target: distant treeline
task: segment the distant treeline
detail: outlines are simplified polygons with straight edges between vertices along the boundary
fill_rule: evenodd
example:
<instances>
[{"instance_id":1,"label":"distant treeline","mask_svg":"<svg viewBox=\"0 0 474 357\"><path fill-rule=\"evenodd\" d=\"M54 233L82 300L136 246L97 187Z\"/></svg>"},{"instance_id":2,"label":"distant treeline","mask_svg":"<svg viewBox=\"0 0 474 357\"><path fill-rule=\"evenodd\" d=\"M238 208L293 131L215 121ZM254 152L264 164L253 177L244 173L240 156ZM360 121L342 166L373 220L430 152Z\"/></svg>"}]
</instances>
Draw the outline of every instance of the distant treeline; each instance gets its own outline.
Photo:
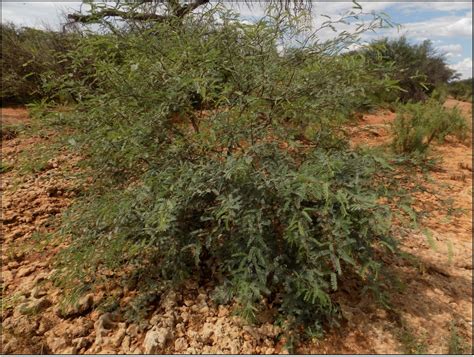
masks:
<instances>
[{"instance_id":1,"label":"distant treeline","mask_svg":"<svg viewBox=\"0 0 474 357\"><path fill-rule=\"evenodd\" d=\"M2 103L25 103L42 98L50 94L48 87L48 78L57 78L67 72L68 65L65 55L77 42L76 35L36 29L24 27L20 28L12 24L5 24L1 23L2 50L1 54L2 78L1 95Z\"/></svg>"},{"instance_id":2,"label":"distant treeline","mask_svg":"<svg viewBox=\"0 0 474 357\"><path fill-rule=\"evenodd\" d=\"M63 33L16 26L12 24L1 24L2 44L1 62L2 70L2 78L1 99L3 104L10 103L21 104L47 97L54 96L58 97L58 91L51 83L69 72L73 75L69 68L71 62L67 54L76 47L81 37L78 33ZM429 40L425 41L420 44L412 44L404 37L395 40L383 39L374 42L369 46L361 50L351 52L347 55L355 55L363 53L369 61L388 70L379 72L381 77L389 76L396 82L399 89L386 93L378 93L380 102L391 103L397 101L405 102L412 101L423 101L434 94L443 97L448 95L461 100L472 100L472 79L457 80L458 76L455 71L449 68L443 55L436 52ZM61 92L60 100L72 100L71 96Z\"/></svg>"}]
</instances>

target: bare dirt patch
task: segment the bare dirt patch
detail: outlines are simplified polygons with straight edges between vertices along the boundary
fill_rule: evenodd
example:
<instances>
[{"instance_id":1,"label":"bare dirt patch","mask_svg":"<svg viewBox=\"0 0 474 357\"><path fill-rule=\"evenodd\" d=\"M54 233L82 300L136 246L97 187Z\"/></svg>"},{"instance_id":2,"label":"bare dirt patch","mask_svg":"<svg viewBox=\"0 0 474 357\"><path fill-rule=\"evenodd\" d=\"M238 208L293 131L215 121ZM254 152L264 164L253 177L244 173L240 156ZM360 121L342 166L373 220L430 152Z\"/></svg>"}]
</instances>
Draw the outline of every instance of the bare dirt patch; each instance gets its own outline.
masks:
<instances>
[{"instance_id":1,"label":"bare dirt patch","mask_svg":"<svg viewBox=\"0 0 474 357\"><path fill-rule=\"evenodd\" d=\"M14 108L1 108L1 117L2 125L7 124L13 124L24 123L29 121L28 115L28 111L25 108L21 107L18 107Z\"/></svg>"}]
</instances>

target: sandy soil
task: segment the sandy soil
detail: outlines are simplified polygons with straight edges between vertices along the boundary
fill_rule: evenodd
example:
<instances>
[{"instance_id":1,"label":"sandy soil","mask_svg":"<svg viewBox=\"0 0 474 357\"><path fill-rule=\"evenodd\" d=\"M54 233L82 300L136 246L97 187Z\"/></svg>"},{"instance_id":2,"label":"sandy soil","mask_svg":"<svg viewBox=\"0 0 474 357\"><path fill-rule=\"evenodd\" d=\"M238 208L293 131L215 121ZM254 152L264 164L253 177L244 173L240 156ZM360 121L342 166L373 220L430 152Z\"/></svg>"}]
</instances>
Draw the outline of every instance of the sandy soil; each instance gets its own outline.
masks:
<instances>
[{"instance_id":1,"label":"sandy soil","mask_svg":"<svg viewBox=\"0 0 474 357\"><path fill-rule=\"evenodd\" d=\"M2 353L257 353L262 354L287 353L279 329L268 323L260 326L250 326L231 314L231 307L214 305L209 296L209 288L190 283L185 291L167 293L147 320L140 324L128 321L122 316L95 309L102 299L115 299L121 307L129 302L134 292L116 291L118 287L106 287L82 299L66 313L58 309L62 291L52 285L53 258L65 243L57 239L48 239L45 233L53 232L60 222L60 215L81 189L82 181L77 178L79 157L60 149L38 172L24 173L20 158L55 140L56 132L45 135L22 134L2 141L2 163L7 163L10 170L1 173L2 213ZM426 192L415 197L420 206L431 213L422 222L432 231L433 243L421 234L408 233L402 240L402 249L414 258L392 258L386 261L399 278L396 288L390 295L391 309L386 309L358 289L347 289L338 293L343 319L341 327L331 331L323 337L300 345L295 352L319 354L328 353L399 353L404 352L447 353L450 333L454 325L459 336L471 346L472 336L472 146L454 141L449 141L433 150L443 161L430 175L432 179L428 185L435 194ZM356 127L350 128L353 145L386 145L390 140L388 126L396 114L387 111L364 116ZM28 124L27 112L22 109L2 108L2 122L10 124ZM471 104L448 100L447 106L459 105L467 119L472 121Z\"/></svg>"}]
</instances>

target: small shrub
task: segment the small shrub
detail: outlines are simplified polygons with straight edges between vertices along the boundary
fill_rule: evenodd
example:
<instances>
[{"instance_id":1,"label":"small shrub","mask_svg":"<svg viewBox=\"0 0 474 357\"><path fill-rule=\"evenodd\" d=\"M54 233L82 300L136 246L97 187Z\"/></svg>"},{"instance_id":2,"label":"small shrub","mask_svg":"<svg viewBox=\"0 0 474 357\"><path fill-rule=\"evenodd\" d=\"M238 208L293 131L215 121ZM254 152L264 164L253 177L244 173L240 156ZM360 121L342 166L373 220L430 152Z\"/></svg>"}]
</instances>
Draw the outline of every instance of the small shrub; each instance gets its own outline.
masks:
<instances>
[{"instance_id":1,"label":"small shrub","mask_svg":"<svg viewBox=\"0 0 474 357\"><path fill-rule=\"evenodd\" d=\"M7 172L11 170L12 168L13 167L9 164L2 161L1 163L0 161L0 173L2 174Z\"/></svg>"},{"instance_id":2,"label":"small shrub","mask_svg":"<svg viewBox=\"0 0 474 357\"><path fill-rule=\"evenodd\" d=\"M3 124L2 122L1 129L1 139L4 140L8 140L16 138L19 134L25 130L25 125L23 124Z\"/></svg>"},{"instance_id":3,"label":"small shrub","mask_svg":"<svg viewBox=\"0 0 474 357\"><path fill-rule=\"evenodd\" d=\"M434 100L435 100L441 104L444 104L448 96L448 90L446 85L438 85L432 92L430 97Z\"/></svg>"},{"instance_id":4,"label":"small shrub","mask_svg":"<svg viewBox=\"0 0 474 357\"><path fill-rule=\"evenodd\" d=\"M428 149L430 145L433 141L443 142L447 135L453 135L459 139L464 140L468 133L468 126L465 119L457 108L449 109L444 109L440 103L433 99L423 103L410 103L398 106L397 111L397 116L392 126L393 139L392 144L396 152L403 153L424 154Z\"/></svg>"},{"instance_id":5,"label":"small shrub","mask_svg":"<svg viewBox=\"0 0 474 357\"><path fill-rule=\"evenodd\" d=\"M451 82L447 85L447 89L448 93L456 99L466 101L472 102L473 90L473 82L472 77L468 79L460 80Z\"/></svg>"},{"instance_id":6,"label":"small shrub","mask_svg":"<svg viewBox=\"0 0 474 357\"><path fill-rule=\"evenodd\" d=\"M428 346L426 340L426 336L417 336L415 332L409 327L403 326L399 333L398 337L403 349L403 353L410 355L417 354L426 354L428 351Z\"/></svg>"},{"instance_id":7,"label":"small shrub","mask_svg":"<svg viewBox=\"0 0 474 357\"><path fill-rule=\"evenodd\" d=\"M472 345L471 347L471 352L469 348L470 347L463 337L459 335L457 328L453 320L450 325L450 334L448 340L448 354L453 355L459 355L472 353Z\"/></svg>"}]
</instances>

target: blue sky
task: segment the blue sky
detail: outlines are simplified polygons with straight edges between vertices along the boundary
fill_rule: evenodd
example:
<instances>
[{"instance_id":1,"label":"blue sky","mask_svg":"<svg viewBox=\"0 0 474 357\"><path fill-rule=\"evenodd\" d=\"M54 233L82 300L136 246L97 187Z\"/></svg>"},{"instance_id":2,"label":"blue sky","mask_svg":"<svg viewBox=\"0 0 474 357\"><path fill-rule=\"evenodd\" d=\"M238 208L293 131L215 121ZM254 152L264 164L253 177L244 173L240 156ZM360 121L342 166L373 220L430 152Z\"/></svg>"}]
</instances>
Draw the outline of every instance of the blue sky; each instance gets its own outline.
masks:
<instances>
[{"instance_id":1,"label":"blue sky","mask_svg":"<svg viewBox=\"0 0 474 357\"><path fill-rule=\"evenodd\" d=\"M436 1L424 2L405 1L401 2L386 2L371 1L369 2L360 2L365 11L382 11L388 14L392 20L402 25L401 30L391 29L378 32L377 36L397 37L404 34L413 42L419 42L429 38L440 52L446 53L447 62L465 78L472 77L472 3L468 1L457 2L453 1L447 2ZM79 9L81 3L70 1L66 2L56 1L47 2L31 1L26 2L2 0L2 22L12 22L19 25L43 28L47 26L54 28L58 28L62 20L61 13L68 12L72 9ZM326 14L330 16L336 16L351 9L352 2L331 1L313 3L314 21L317 25L319 14ZM244 5L237 6L234 0L232 7L240 12L244 18L257 17L263 14L263 5L255 4L250 9ZM373 39L374 35L368 36L367 40ZM328 32L325 36L332 36Z\"/></svg>"}]
</instances>

